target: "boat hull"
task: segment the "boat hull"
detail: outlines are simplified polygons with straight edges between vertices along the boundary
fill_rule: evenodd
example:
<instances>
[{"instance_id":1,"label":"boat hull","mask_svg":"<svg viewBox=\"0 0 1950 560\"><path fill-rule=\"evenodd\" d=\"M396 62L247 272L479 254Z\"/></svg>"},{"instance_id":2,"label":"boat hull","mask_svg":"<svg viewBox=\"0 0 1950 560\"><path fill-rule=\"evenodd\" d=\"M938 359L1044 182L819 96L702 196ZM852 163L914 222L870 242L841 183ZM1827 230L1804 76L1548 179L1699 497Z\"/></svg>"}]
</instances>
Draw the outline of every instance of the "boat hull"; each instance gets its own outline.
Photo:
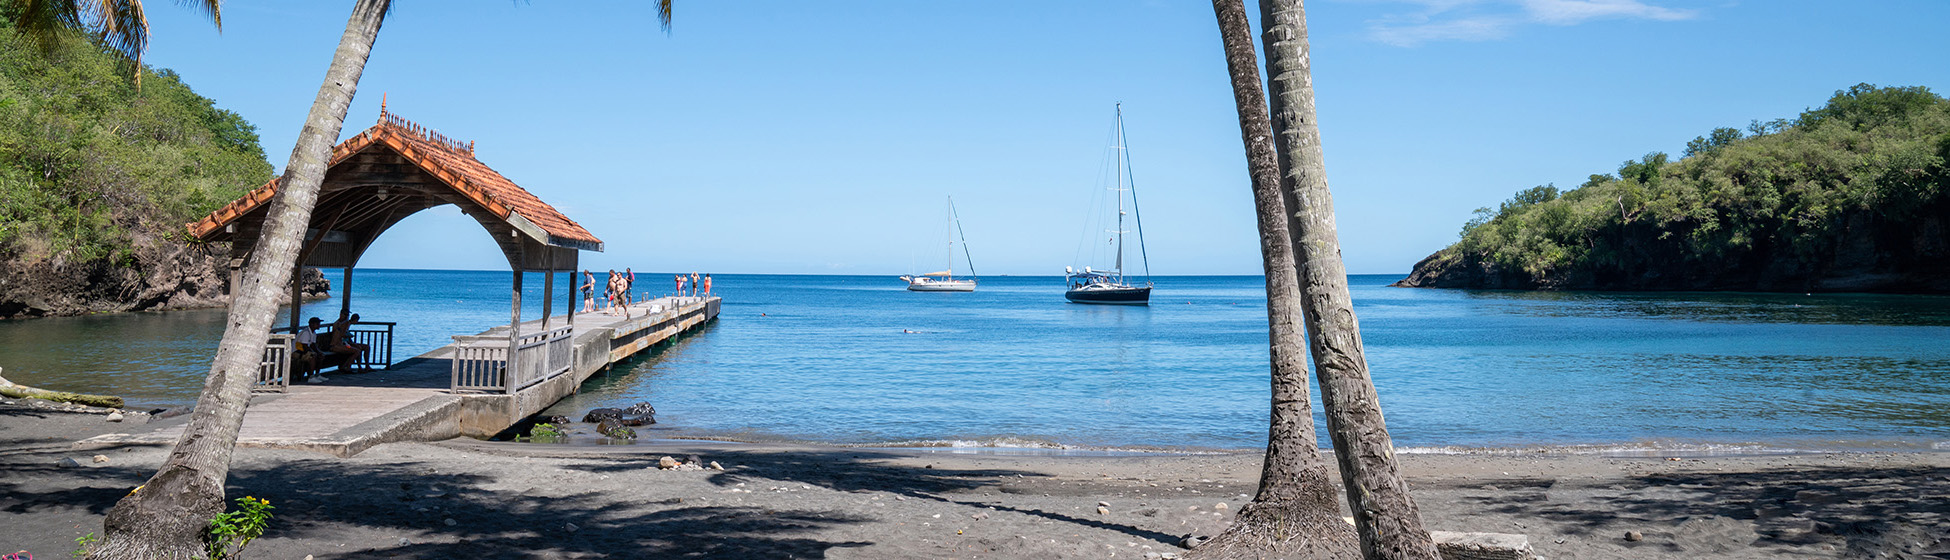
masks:
<instances>
[{"instance_id":1,"label":"boat hull","mask_svg":"<svg viewBox=\"0 0 1950 560\"><path fill-rule=\"evenodd\" d=\"M1147 305L1151 288L1146 287L1110 288L1067 290L1065 296L1069 302L1085 304L1132 305Z\"/></svg>"},{"instance_id":2,"label":"boat hull","mask_svg":"<svg viewBox=\"0 0 1950 560\"><path fill-rule=\"evenodd\" d=\"M977 284L972 281L949 281L945 282L911 283L906 288L911 291L926 292L974 292Z\"/></svg>"}]
</instances>

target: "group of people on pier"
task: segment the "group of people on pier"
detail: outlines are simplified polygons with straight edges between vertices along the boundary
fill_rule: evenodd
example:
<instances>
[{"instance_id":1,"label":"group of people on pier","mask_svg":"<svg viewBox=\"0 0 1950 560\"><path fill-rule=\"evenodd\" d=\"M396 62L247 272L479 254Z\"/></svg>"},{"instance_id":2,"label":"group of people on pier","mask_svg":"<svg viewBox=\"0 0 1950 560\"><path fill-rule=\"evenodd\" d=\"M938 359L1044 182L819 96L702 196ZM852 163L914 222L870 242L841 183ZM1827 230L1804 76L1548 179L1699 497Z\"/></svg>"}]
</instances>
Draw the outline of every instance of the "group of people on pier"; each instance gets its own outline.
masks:
<instances>
[{"instance_id":1,"label":"group of people on pier","mask_svg":"<svg viewBox=\"0 0 1950 560\"><path fill-rule=\"evenodd\" d=\"M687 276L682 274L675 275L676 289L676 295L694 297L709 296L711 292L712 282L709 274L704 274L701 278L696 271ZM685 291L688 285L689 291Z\"/></svg>"},{"instance_id":2,"label":"group of people on pier","mask_svg":"<svg viewBox=\"0 0 1950 560\"><path fill-rule=\"evenodd\" d=\"M632 269L627 267L623 272L609 270L604 292L602 311L609 314L629 317L629 307L633 302L632 291L636 278ZM712 284L710 275L693 272L687 276L682 274L675 275L678 296L710 296ZM580 287L583 297L582 313L593 313L598 311L596 278L592 272L584 269L584 281Z\"/></svg>"},{"instance_id":3,"label":"group of people on pier","mask_svg":"<svg viewBox=\"0 0 1950 560\"><path fill-rule=\"evenodd\" d=\"M362 356L370 349L368 345L355 341L350 328L359 322L361 316L342 311L340 317L324 332L321 318L314 316L295 335L296 348L293 357L293 364L300 377L312 383L324 382L326 378L318 373L327 367L338 366L343 370L348 370L361 362Z\"/></svg>"}]
</instances>

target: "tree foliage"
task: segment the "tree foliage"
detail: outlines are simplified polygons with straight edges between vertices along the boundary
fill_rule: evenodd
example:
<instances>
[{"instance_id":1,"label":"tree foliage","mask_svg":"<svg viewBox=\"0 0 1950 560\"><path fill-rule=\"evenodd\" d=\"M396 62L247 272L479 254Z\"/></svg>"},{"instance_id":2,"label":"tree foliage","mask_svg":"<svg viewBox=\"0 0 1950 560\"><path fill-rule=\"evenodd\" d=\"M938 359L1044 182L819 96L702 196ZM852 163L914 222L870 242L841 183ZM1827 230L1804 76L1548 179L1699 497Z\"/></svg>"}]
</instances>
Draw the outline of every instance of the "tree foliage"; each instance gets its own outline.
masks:
<instances>
[{"instance_id":1,"label":"tree foliage","mask_svg":"<svg viewBox=\"0 0 1950 560\"><path fill-rule=\"evenodd\" d=\"M143 240L180 237L183 224L200 217L269 179L272 174L253 125L192 91L172 71L143 68L149 79L140 90L123 75L119 54L95 41L64 41L43 52L0 17L0 256L15 261L71 263L104 260L128 265L131 246Z\"/></svg>"},{"instance_id":2,"label":"tree foliage","mask_svg":"<svg viewBox=\"0 0 1950 560\"><path fill-rule=\"evenodd\" d=\"M1639 281L1650 274L1683 275L1759 269L1817 275L1860 244L1843 246L1865 230L1904 231L1950 209L1950 102L1922 87L1880 87L1862 84L1837 92L1826 105L1806 111L1796 119L1753 123L1745 131L1721 127L1688 143L1685 157L1675 161L1658 151L1620 165L1616 174L1594 174L1584 185L1561 194L1548 185L1522 191L1495 210L1483 207L1463 229L1460 240L1423 263L1434 267L1474 262L1481 269L1522 278L1515 287L1651 287ZM1900 243L1881 243L1873 246L1903 251Z\"/></svg>"}]
</instances>

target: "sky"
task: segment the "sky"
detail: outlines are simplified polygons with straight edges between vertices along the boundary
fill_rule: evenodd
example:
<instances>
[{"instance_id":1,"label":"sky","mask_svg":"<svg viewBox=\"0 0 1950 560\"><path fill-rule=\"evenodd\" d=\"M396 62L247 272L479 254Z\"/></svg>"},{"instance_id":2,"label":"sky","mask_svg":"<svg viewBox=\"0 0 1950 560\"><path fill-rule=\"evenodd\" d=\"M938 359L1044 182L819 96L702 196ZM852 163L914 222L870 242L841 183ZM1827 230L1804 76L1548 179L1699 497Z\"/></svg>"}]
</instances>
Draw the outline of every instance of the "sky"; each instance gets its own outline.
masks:
<instances>
[{"instance_id":1,"label":"sky","mask_svg":"<svg viewBox=\"0 0 1950 560\"><path fill-rule=\"evenodd\" d=\"M945 200L953 195L978 273L1049 276L1078 261L1116 104L1122 104L1149 261L1154 274L1258 274L1261 268L1249 182L1215 19L1207 3L1118 0L874 1L677 1L671 32L659 31L649 2L399 0L381 32L341 135L349 138L375 123L383 94L391 111L476 147L477 157L604 239L605 252L583 255L584 268L797 274L899 274L939 268ZM1937 0L1820 1L1544 0L1316 0L1307 4L1319 119L1344 256L1350 273L1399 274L1453 241L1475 208L1495 205L1522 188L1550 183L1566 189L1650 151L1680 154L1686 141L1718 127L1794 116L1851 84L1918 85L1950 93L1949 37L1950 3ZM225 2L221 33L188 9L152 2L150 65L178 71L195 90L256 124L272 164L282 170L343 29L352 2ZM412 216L378 239L359 267L506 270L489 234L449 205Z\"/></svg>"}]
</instances>

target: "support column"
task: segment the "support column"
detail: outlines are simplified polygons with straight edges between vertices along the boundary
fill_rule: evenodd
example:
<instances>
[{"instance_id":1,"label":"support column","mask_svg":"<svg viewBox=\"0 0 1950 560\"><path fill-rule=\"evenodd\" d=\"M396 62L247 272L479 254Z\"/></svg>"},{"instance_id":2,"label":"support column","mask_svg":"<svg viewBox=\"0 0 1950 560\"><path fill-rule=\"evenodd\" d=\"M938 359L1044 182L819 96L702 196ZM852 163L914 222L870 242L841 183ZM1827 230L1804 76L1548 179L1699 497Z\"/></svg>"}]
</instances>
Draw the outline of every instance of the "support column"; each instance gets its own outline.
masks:
<instances>
[{"instance_id":1,"label":"support column","mask_svg":"<svg viewBox=\"0 0 1950 560\"><path fill-rule=\"evenodd\" d=\"M544 283L543 318L541 328L544 333L549 329L552 310L554 275L554 250L550 248L545 259L547 263L545 272Z\"/></svg>"},{"instance_id":2,"label":"support column","mask_svg":"<svg viewBox=\"0 0 1950 560\"><path fill-rule=\"evenodd\" d=\"M341 288L341 316L350 315L350 309L351 289L353 273L353 267L349 265L344 268Z\"/></svg>"},{"instance_id":3,"label":"support column","mask_svg":"<svg viewBox=\"0 0 1950 560\"><path fill-rule=\"evenodd\" d=\"M523 269L518 263L514 268L512 282L512 313L510 333L503 378L504 392L512 395L515 391L515 379L519 364L516 354L518 341L520 337L521 307L521 300L523 285Z\"/></svg>"},{"instance_id":4,"label":"support column","mask_svg":"<svg viewBox=\"0 0 1950 560\"><path fill-rule=\"evenodd\" d=\"M568 271L570 277L568 286L570 286L568 293L569 305L566 320L569 327L573 329L574 323L574 319L579 309L578 293L580 284L579 273L578 269L572 269Z\"/></svg>"},{"instance_id":5,"label":"support column","mask_svg":"<svg viewBox=\"0 0 1950 560\"><path fill-rule=\"evenodd\" d=\"M299 330L302 305L301 289L304 266L301 261L294 265L290 286L290 302L289 309L290 319L289 324L293 334Z\"/></svg>"}]
</instances>

